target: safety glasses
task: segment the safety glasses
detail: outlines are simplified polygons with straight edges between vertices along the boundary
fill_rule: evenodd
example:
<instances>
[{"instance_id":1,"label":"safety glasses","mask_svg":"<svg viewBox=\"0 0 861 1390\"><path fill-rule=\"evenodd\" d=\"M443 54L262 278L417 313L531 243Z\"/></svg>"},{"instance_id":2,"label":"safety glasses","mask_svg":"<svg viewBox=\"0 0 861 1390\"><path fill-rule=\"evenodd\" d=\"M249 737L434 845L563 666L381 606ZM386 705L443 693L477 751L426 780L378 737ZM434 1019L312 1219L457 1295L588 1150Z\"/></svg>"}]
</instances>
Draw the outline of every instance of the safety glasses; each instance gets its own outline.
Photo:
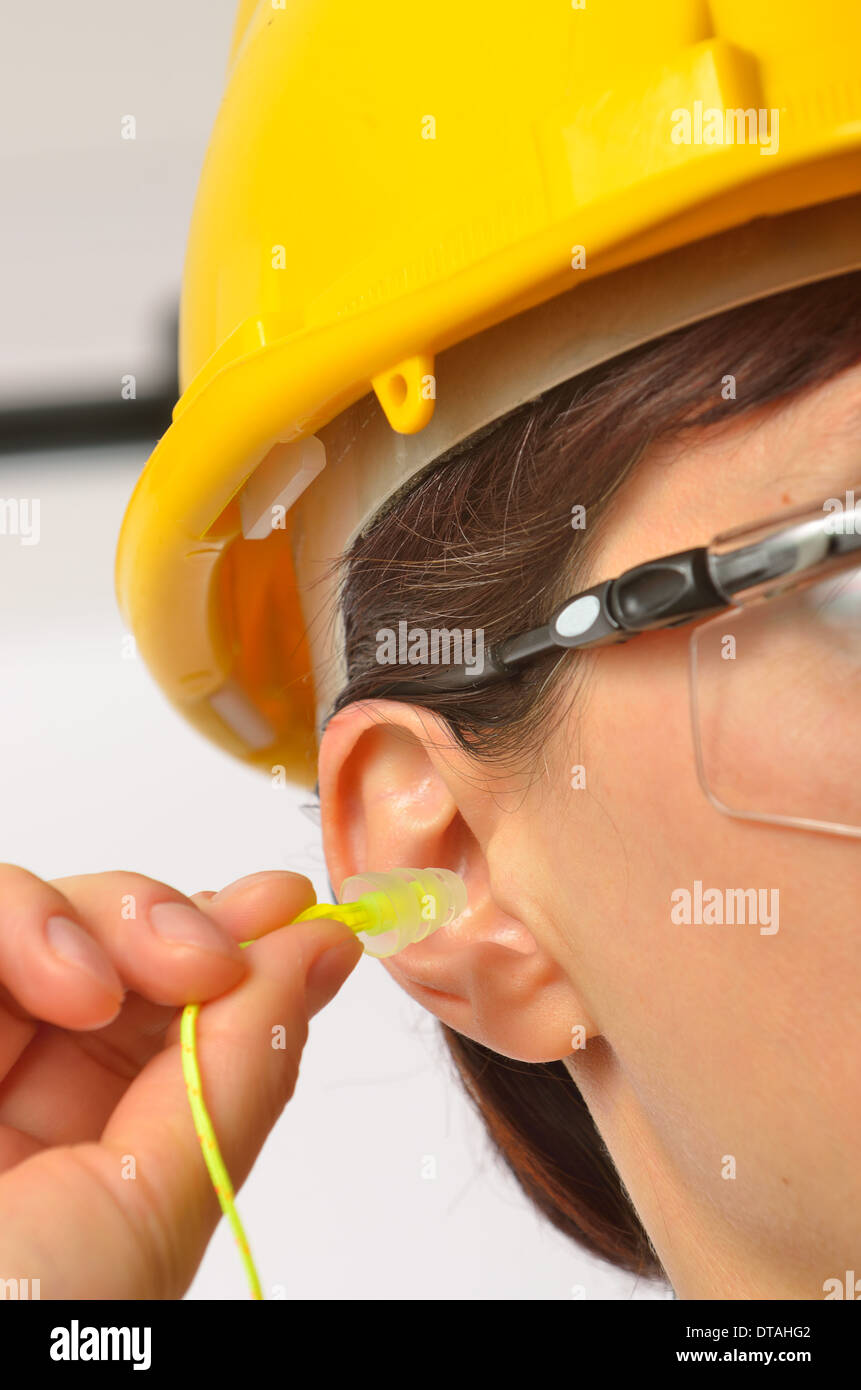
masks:
<instances>
[{"instance_id":1,"label":"safety glasses","mask_svg":"<svg viewBox=\"0 0 861 1390\"><path fill-rule=\"evenodd\" d=\"M630 640L647 632L695 623L690 642L690 697L698 774L705 793L716 808L732 816L841 834L861 835L861 745L856 724L861 701L861 485L853 493L718 536L710 544L653 559L569 597L543 626L517 634L485 650L482 668L454 665L391 687L391 694L410 695L473 690L514 676L528 664L555 651L584 650Z\"/></svg>"}]
</instances>

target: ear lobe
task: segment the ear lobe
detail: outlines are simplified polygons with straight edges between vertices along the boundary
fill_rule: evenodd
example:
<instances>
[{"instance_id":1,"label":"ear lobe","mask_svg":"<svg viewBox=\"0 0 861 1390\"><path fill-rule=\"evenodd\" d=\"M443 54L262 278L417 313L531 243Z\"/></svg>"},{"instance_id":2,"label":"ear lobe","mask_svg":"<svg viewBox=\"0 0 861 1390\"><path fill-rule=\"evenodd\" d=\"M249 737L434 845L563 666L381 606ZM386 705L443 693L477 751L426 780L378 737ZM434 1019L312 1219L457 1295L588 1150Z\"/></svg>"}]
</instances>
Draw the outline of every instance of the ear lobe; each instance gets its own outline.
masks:
<instances>
[{"instance_id":1,"label":"ear lobe","mask_svg":"<svg viewBox=\"0 0 861 1390\"><path fill-rule=\"evenodd\" d=\"M470 905L458 919L383 963L408 994L448 1025L505 1056L532 1062L559 1060L599 1030L585 1014L571 980L542 937L553 937L541 924L522 919L500 908L488 863L497 835L506 831L507 901L518 872L507 845L514 844L528 861L530 827L511 824L518 811L504 808L477 777L475 767L444 726L420 709L391 701L375 701L349 706L333 718L325 730L320 751L320 798L324 845L331 878L336 887L352 874L401 866L452 868L465 879Z\"/></svg>"}]
</instances>

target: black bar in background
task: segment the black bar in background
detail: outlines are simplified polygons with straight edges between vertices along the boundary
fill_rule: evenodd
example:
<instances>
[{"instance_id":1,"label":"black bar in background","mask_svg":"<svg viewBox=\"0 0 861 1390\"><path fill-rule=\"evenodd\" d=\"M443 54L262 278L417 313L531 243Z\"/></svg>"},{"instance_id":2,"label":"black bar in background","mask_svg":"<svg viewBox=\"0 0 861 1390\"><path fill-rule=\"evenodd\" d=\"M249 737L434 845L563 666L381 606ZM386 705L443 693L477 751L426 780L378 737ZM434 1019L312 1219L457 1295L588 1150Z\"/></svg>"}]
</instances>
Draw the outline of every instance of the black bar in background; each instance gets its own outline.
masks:
<instances>
[{"instance_id":1,"label":"black bar in background","mask_svg":"<svg viewBox=\"0 0 861 1390\"><path fill-rule=\"evenodd\" d=\"M0 412L0 454L52 449L73 448L77 446L140 441L156 442L169 426L173 407L179 392L127 400L94 400L52 405L33 405Z\"/></svg>"}]
</instances>

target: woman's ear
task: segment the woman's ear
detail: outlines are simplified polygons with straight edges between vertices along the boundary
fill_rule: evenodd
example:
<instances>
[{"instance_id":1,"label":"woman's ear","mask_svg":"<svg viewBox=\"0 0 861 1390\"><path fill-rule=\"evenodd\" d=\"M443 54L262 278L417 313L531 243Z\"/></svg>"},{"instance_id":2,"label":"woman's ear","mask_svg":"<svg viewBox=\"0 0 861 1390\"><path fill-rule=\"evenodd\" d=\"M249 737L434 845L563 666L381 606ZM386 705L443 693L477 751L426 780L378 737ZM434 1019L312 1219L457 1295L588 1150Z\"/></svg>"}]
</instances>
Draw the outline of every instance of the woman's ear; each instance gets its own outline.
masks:
<instances>
[{"instance_id":1,"label":"woman's ear","mask_svg":"<svg viewBox=\"0 0 861 1390\"><path fill-rule=\"evenodd\" d=\"M529 1062L559 1060L598 1033L560 959L559 936L539 899L529 890L530 831L527 814L518 827L522 805L485 783L479 764L462 750L442 723L423 709L392 701L377 700L345 707L326 726L320 750L319 781L324 846L331 879L336 887L353 873L402 867L454 869L465 881L470 901L460 918L384 962L404 990L452 1028L503 1055ZM495 875L492 864L505 865Z\"/></svg>"}]
</instances>

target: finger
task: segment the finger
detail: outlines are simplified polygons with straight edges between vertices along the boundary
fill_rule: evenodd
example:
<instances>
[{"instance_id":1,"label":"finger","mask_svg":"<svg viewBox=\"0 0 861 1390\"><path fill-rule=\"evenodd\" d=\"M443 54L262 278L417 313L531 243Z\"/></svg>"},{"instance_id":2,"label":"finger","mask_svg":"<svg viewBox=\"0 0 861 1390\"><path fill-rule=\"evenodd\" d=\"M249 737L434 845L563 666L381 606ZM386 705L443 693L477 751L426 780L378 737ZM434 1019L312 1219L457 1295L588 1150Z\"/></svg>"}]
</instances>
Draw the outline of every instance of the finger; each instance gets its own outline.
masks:
<instances>
[{"instance_id":1,"label":"finger","mask_svg":"<svg viewBox=\"0 0 861 1390\"><path fill-rule=\"evenodd\" d=\"M86 929L73 905L61 890L16 865L0 865L0 981L19 1005L30 1015L67 1028L88 1029L104 1026L120 1012L124 991L122 982L108 955Z\"/></svg>"},{"instance_id":2,"label":"finger","mask_svg":"<svg viewBox=\"0 0 861 1390\"><path fill-rule=\"evenodd\" d=\"M30 1057L30 1064L9 1077L0 1099L0 1123L23 1126L46 1142L68 1143L98 1136L122 1089L163 1044L163 1036L174 1014L174 1006L161 1007L131 990L120 1015L106 1027L87 1036L68 1040L61 1033L45 1037ZM253 874L231 884L223 891L194 894L190 900L209 915L234 941L250 940L283 926L315 901L312 883L302 875L278 870ZM10 1021L0 1032L0 1069L5 1061L7 1072L32 1040L33 1026ZM57 1093L57 1079L70 1083L75 1078L75 1105L64 1105L62 1086ZM134 907L131 892L123 894L126 913ZM131 891L131 875L125 875L121 887ZM86 1075L86 1102L81 1095Z\"/></svg>"},{"instance_id":3,"label":"finger","mask_svg":"<svg viewBox=\"0 0 861 1390\"><path fill-rule=\"evenodd\" d=\"M272 870L253 874L237 880L215 894L207 895L199 907L237 941L254 940L293 921L303 911L316 902L313 886L305 876L288 871Z\"/></svg>"},{"instance_id":4,"label":"finger","mask_svg":"<svg viewBox=\"0 0 861 1390\"><path fill-rule=\"evenodd\" d=\"M156 1004L131 989L120 1014L109 1025L66 1038L62 1032L48 1032L33 1051L34 1022L24 1010L13 1013L15 1001L0 988L0 1005L8 1003L0 1030L0 1077L7 1077L0 1101L0 1124L23 1128L46 1143L77 1143L99 1135L122 1090L163 1044L163 1038L176 1006ZM250 940L288 922L314 901L313 887L304 876L281 871L250 875L217 894L210 892L194 895L191 900L201 906L219 898L211 915L233 940ZM136 921L139 894L129 874L122 881L124 921ZM91 901L88 890L98 882L97 875L85 879L64 881L96 915L104 909ZM70 1084L76 1095L74 1106L66 1103ZM29 1046L27 1067L18 1060ZM140 977L126 962L129 976Z\"/></svg>"},{"instance_id":5,"label":"finger","mask_svg":"<svg viewBox=\"0 0 861 1390\"><path fill-rule=\"evenodd\" d=\"M233 988L248 973L243 953L234 939L206 912L167 884L130 872L109 872L59 880L55 883L73 905L80 920L105 951L126 986L154 1003L180 1006L192 1000L203 1001Z\"/></svg>"},{"instance_id":6,"label":"finger","mask_svg":"<svg viewBox=\"0 0 861 1390\"><path fill-rule=\"evenodd\" d=\"M8 1023L0 1032L0 1062L6 1059L8 1071L29 1043L28 1056L7 1079L0 1096L0 1124L23 1129L47 1143L74 1143L98 1137L123 1090L164 1043L164 1035L176 1012L173 1006L161 1007L130 990L120 1015L106 1027L86 1034L44 1031L37 1044L32 1043L33 1025ZM231 885L221 892L193 895L201 906L218 899L212 908L213 919L234 939L246 940L284 925L315 900L313 887L305 877L281 871L254 874ZM74 1104L68 1104L70 1091L74 1091ZM4 1168L0 1145L0 1171Z\"/></svg>"},{"instance_id":7,"label":"finger","mask_svg":"<svg viewBox=\"0 0 861 1390\"><path fill-rule=\"evenodd\" d=\"M105 1129L101 1143L37 1155L0 1179L0 1253L42 1276L42 1298L173 1298L181 1296L193 1275L220 1214L200 1150L185 1091L178 1037L173 1025L174 1044L153 1059L123 1097ZM267 1134L293 1090L310 1014L323 1006L361 956L360 946L342 924L320 919L265 936L245 953L252 963L249 977L240 988L202 1008L198 1023L200 1062L206 1101L227 1167L237 1189L249 1170ZM35 1242L33 1230L60 1229L63 1234L46 1255L45 1241ZM339 961L321 960L327 947L338 947Z\"/></svg>"}]
</instances>

